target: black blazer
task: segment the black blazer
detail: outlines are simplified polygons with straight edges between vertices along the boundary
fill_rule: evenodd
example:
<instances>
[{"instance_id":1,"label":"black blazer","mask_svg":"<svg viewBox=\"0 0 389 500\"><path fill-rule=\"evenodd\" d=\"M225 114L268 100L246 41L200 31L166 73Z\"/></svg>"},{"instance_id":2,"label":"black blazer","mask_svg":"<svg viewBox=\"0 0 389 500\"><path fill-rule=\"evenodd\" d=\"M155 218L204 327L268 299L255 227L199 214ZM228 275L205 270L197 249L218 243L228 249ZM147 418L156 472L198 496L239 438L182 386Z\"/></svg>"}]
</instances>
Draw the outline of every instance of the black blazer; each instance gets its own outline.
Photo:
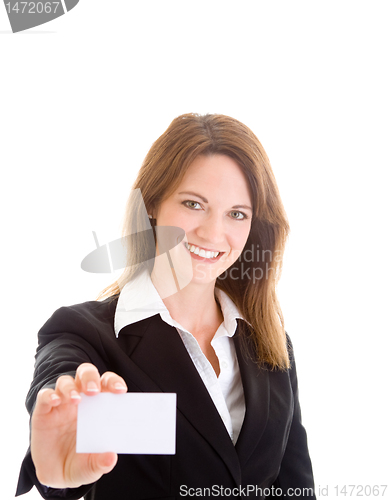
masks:
<instances>
[{"instance_id":1,"label":"black blazer","mask_svg":"<svg viewBox=\"0 0 389 500\"><path fill-rule=\"evenodd\" d=\"M117 296L101 302L96 301L59 308L39 331L34 378L26 402L27 409L32 412L37 392L44 386L54 386L56 379L63 374L74 375L77 368L83 361L93 363L101 374L108 370L115 372L124 378L130 392L177 392L177 430L175 455L120 455L116 467L94 484L74 489L58 490L42 486L37 480L29 450L23 462L16 495L24 494L35 485L45 499L60 498L77 499L83 496L89 500L169 499L198 496L206 497L257 498L287 496L294 498L303 496L302 488L311 488L313 492L304 491L304 498L314 499L312 469L308 452L306 434L301 421L296 372L292 349L290 346L291 368L287 371L272 371L255 363L246 337L245 322L238 319L238 330L233 337L239 362L246 404L246 415L235 447L176 329L168 325L157 315L125 327L116 339L113 325ZM293 494L294 487L301 489Z\"/></svg>"}]
</instances>

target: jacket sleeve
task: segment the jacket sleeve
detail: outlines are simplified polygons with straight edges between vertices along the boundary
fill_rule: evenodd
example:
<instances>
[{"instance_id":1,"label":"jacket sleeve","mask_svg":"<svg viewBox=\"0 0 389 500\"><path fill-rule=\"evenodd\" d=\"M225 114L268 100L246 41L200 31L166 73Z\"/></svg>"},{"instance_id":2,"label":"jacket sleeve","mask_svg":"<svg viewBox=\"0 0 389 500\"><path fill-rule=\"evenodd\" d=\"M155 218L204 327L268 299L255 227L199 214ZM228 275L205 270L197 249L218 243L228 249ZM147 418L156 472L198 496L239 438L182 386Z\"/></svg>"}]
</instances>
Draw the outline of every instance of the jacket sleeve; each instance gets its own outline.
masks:
<instances>
[{"instance_id":1,"label":"jacket sleeve","mask_svg":"<svg viewBox=\"0 0 389 500\"><path fill-rule=\"evenodd\" d=\"M269 498L279 498L280 491L276 492L277 487L282 491L282 496L289 498L299 498L303 497L311 500L315 500L313 472L308 449L307 436L305 429L302 424L301 412L298 395L298 384L296 368L292 345L289 337L287 336L290 361L289 377L293 395L294 408L292 421L288 439L278 476L273 485L274 496Z\"/></svg>"},{"instance_id":2,"label":"jacket sleeve","mask_svg":"<svg viewBox=\"0 0 389 500\"><path fill-rule=\"evenodd\" d=\"M31 416L34 409L37 393L44 387L54 388L58 377L65 374L74 376L79 365L85 362L93 363L99 369L100 373L104 372L104 362L93 345L87 341L89 335L77 335L74 331L81 330L92 335L91 326L76 309L66 307L57 310L41 329L38 333L38 345L35 358L34 376L26 400L26 406ZM69 500L75 500L80 498L94 485L87 485L73 489L56 489L44 486L37 479L34 466L29 448L22 464L17 487L16 496L26 493L35 485L42 497L48 500L52 499L65 498ZM98 338L97 331L94 337Z\"/></svg>"}]
</instances>

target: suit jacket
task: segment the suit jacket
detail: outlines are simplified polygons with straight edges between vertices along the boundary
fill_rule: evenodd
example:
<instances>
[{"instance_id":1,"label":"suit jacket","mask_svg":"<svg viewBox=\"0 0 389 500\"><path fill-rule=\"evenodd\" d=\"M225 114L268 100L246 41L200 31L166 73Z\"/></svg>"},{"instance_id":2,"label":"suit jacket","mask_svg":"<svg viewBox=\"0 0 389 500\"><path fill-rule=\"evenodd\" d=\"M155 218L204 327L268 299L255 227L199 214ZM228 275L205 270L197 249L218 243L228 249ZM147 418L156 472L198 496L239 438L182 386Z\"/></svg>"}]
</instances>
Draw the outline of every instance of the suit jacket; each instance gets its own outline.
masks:
<instances>
[{"instance_id":1,"label":"suit jacket","mask_svg":"<svg viewBox=\"0 0 389 500\"><path fill-rule=\"evenodd\" d=\"M198 496L207 497L257 498L287 496L293 498L302 497L302 491L292 492L293 488L312 488L311 494L305 489L304 498L315 499L312 470L307 445L306 433L301 421L296 372L292 348L289 347L291 367L288 371L270 370L256 363L246 335L245 322L238 319L238 328L234 338L246 403L246 415L235 447L176 329L168 325L157 315L125 327L116 339L113 325L117 296L101 302L88 302L58 309L39 331L34 377L26 402L27 409L32 412L37 392L43 387L52 386L61 374L73 374L82 362L94 363L101 374L109 370L124 377L130 392L177 392L176 455L120 455L116 467L94 484L74 489L59 490L45 487L37 481L29 450L22 464L17 491L17 495L27 492L35 485L45 499L57 498L78 499L84 495L87 500L169 499Z\"/></svg>"}]
</instances>

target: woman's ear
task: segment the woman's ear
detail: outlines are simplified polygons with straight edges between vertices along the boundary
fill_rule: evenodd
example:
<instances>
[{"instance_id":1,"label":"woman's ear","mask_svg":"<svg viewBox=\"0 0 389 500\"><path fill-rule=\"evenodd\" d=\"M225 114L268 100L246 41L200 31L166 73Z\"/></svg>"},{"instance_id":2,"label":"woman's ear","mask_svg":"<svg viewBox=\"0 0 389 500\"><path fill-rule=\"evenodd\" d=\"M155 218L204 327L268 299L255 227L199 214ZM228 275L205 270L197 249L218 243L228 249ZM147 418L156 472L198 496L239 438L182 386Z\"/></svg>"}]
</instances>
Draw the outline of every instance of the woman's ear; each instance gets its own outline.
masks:
<instances>
[{"instance_id":1,"label":"woman's ear","mask_svg":"<svg viewBox=\"0 0 389 500\"><path fill-rule=\"evenodd\" d=\"M154 216L154 210L148 210L148 215L149 221L151 226L154 227L156 226L156 220Z\"/></svg>"},{"instance_id":2,"label":"woman's ear","mask_svg":"<svg viewBox=\"0 0 389 500\"><path fill-rule=\"evenodd\" d=\"M150 220L154 219L154 221L157 217L158 211L158 209L154 204L147 207L147 213Z\"/></svg>"}]
</instances>

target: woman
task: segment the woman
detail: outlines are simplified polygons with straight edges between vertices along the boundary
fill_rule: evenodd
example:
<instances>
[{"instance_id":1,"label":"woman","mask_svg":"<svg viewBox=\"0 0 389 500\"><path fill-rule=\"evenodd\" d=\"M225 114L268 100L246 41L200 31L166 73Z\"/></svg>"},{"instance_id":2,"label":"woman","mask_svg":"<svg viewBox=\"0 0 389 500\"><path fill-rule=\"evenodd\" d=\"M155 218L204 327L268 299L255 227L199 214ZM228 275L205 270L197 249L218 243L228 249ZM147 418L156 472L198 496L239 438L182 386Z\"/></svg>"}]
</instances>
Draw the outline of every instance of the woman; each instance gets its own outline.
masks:
<instances>
[{"instance_id":1,"label":"woman","mask_svg":"<svg viewBox=\"0 0 389 500\"><path fill-rule=\"evenodd\" d=\"M184 496L299 497L314 498L312 472L297 394L297 381L292 348L285 333L283 319L275 293L275 286L280 273L283 251L289 227L269 161L258 139L245 125L227 116L186 114L175 119L163 135L153 144L141 168L127 207L124 235L136 233L137 238L128 238L128 264L121 278L103 293L106 299L59 309L40 330L34 379L26 402L31 413L31 447L24 460L17 493L22 494L35 485L45 498L94 499L180 498ZM102 391L115 393L132 392L177 392L176 455L75 454L76 416L81 392L91 396ZM172 246L162 240L163 228L173 227L185 230L185 239ZM156 240L151 242L142 213L148 213Z\"/></svg>"}]
</instances>

